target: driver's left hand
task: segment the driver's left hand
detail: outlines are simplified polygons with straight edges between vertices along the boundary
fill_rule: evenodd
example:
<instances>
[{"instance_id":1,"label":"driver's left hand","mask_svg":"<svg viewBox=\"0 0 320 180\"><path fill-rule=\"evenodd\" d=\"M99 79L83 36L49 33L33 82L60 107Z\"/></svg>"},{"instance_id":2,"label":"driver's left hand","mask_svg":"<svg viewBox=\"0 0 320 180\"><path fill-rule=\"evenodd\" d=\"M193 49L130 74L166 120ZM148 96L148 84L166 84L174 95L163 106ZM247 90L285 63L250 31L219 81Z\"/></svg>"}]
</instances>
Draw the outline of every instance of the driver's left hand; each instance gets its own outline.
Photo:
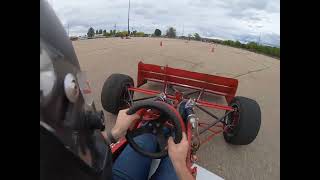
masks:
<instances>
[{"instance_id":1,"label":"driver's left hand","mask_svg":"<svg viewBox=\"0 0 320 180\"><path fill-rule=\"evenodd\" d=\"M140 117L139 113L138 112L132 115L127 115L127 113L128 109L122 109L124 110L120 110L117 117L115 126L112 128L111 133L115 139L118 139L125 136L127 132L128 129L136 123L136 122Z\"/></svg>"}]
</instances>

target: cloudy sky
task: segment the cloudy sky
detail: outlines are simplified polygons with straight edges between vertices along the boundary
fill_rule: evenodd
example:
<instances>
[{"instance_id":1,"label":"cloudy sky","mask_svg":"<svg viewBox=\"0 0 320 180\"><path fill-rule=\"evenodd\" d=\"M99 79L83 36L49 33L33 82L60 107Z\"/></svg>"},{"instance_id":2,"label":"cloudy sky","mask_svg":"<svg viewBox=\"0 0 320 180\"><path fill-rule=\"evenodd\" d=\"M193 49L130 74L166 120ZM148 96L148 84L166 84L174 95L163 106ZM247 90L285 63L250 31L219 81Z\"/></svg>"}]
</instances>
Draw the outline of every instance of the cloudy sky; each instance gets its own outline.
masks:
<instances>
[{"instance_id":1,"label":"cloudy sky","mask_svg":"<svg viewBox=\"0 0 320 180\"><path fill-rule=\"evenodd\" d=\"M177 35L185 35L192 34L196 32L205 37L219 37L225 39L241 40L255 38L261 36L261 40L265 39L265 41L276 39L276 43L280 43L280 0L156 0L131 0L130 21L130 30L134 30L143 31L147 33L153 33L157 27L163 32L170 26L176 27ZM70 35L85 35L90 25L95 29L114 29L115 23L117 30L127 30L128 0L47 0L51 5L66 28L69 26Z\"/></svg>"}]
</instances>

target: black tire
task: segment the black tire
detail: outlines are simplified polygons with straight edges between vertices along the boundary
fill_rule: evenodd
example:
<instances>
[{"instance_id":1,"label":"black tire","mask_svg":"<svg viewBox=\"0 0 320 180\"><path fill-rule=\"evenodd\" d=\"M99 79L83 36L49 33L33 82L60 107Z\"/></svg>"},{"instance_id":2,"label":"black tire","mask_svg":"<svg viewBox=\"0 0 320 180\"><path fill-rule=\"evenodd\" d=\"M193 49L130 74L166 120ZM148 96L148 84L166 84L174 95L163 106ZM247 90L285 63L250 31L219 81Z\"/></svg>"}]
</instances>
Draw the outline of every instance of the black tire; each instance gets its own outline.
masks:
<instances>
[{"instance_id":1,"label":"black tire","mask_svg":"<svg viewBox=\"0 0 320 180\"><path fill-rule=\"evenodd\" d=\"M237 107L238 111L229 114L226 119L227 123L228 124L232 124L232 123L236 117L238 120L233 129L228 132L223 133L225 141L231 144L238 145L246 145L251 143L256 137L259 131L261 123L261 112L259 104L254 100L245 97L241 97L237 96L229 103L229 106L236 107Z\"/></svg>"},{"instance_id":2,"label":"black tire","mask_svg":"<svg viewBox=\"0 0 320 180\"><path fill-rule=\"evenodd\" d=\"M119 110L123 109L127 107L127 105L126 101L130 102L129 101L129 97L127 92L127 88L130 87L134 87L134 83L132 78L130 76L122 74L111 74L104 83L101 94L101 101L103 108L107 111L111 113L116 114L120 111ZM133 92L132 90L131 97L133 97Z\"/></svg>"}]
</instances>

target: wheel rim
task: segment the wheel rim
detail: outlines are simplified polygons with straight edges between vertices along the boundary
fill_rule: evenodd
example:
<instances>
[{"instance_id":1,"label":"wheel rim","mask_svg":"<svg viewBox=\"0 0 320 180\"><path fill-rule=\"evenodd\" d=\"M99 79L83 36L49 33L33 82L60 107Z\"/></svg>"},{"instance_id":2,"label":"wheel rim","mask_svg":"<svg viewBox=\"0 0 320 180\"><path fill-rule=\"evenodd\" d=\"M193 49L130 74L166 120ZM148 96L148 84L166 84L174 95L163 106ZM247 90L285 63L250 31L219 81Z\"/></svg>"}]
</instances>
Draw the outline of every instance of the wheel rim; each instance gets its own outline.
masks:
<instances>
[{"instance_id":1,"label":"wheel rim","mask_svg":"<svg viewBox=\"0 0 320 180\"><path fill-rule=\"evenodd\" d=\"M122 109L130 107L130 104L127 103L130 103L129 100L128 88L132 87L134 86L130 83L126 84L125 83L125 88L123 90L121 94L120 103L120 109ZM133 99L133 94L132 97Z\"/></svg>"},{"instance_id":2,"label":"wheel rim","mask_svg":"<svg viewBox=\"0 0 320 180\"><path fill-rule=\"evenodd\" d=\"M226 117L225 121L227 128L225 132L225 134L229 137L231 137L235 135L237 131L240 118L239 105L237 104L231 104L231 108L232 106L235 110Z\"/></svg>"}]
</instances>

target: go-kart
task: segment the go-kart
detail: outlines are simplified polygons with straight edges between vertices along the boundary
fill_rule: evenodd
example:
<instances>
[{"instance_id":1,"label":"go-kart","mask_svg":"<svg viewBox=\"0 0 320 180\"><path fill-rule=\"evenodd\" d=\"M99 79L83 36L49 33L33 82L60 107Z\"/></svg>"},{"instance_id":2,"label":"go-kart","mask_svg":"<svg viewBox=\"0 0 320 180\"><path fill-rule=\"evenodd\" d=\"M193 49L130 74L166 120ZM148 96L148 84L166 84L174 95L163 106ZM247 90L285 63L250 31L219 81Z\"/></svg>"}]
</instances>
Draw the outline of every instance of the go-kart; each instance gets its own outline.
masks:
<instances>
[{"instance_id":1,"label":"go-kart","mask_svg":"<svg viewBox=\"0 0 320 180\"><path fill-rule=\"evenodd\" d=\"M229 144L244 145L251 143L257 135L260 127L261 117L259 105L253 100L243 97L235 96L239 82L234 79L177 69L166 66L161 66L139 63L138 68L137 86L135 87L132 77L121 74L113 74L104 83L101 96L102 105L106 111L115 114L120 110L129 107L128 114L140 113L141 118L132 129L128 130L126 137L111 145L111 151L101 131L105 128L105 121L103 111L98 111L95 107L91 89L85 73L81 71L80 64L65 30L47 1L41 0L40 5L40 179L75 179L79 180L98 179L112 179L112 159L116 160L124 148L128 144L140 154L157 160L167 155L167 140L170 135L177 144L181 141L182 133L186 132L189 144L186 166L197 179L217 179L214 175L194 166L197 159L196 153L200 146L219 133L223 133L224 138ZM159 147L157 152L149 152L137 145L134 138L145 133L155 134ZM224 105L204 100L204 94L213 94L225 97L228 105ZM210 123L203 122L194 111L195 107L217 120ZM162 91L140 88L148 82L155 82L164 84ZM220 117L204 108L215 109L225 111L224 115ZM201 140L200 136L206 131L213 132L207 139ZM150 96L134 99L134 93L142 93ZM178 86L188 90L182 91ZM196 99L191 96L197 94Z\"/></svg>"},{"instance_id":2,"label":"go-kart","mask_svg":"<svg viewBox=\"0 0 320 180\"><path fill-rule=\"evenodd\" d=\"M141 119L135 124L133 128L128 130L126 137L121 139L116 143L110 145L113 155L113 160L116 160L118 156L128 143L134 150L143 155L155 159L161 159L167 155L167 140L169 136L173 137L175 143L180 143L182 136L182 132L186 132L189 143L189 148L188 155L186 160L188 169L198 179L215 179L213 174L205 172L197 172L197 167L195 163L197 159L196 153L200 146L210 140L219 133L223 133L223 136L226 142L235 145L246 145L252 142L256 137L259 131L261 122L261 112L258 103L254 100L245 97L235 96L238 85L238 80L230 78L189 71L139 62L138 67L137 85L135 88L133 79L130 76L122 74L113 74L107 78L103 86L101 96L101 100L103 108L110 113L117 114L120 109L129 108L127 114L140 113ZM140 147L133 138L145 133L151 133L157 137L158 148L158 152L149 152ZM204 100L203 97L205 93L221 96L226 99L227 105L218 104ZM194 110L196 107L216 120L209 123L205 122L199 119ZM162 91L140 88L148 82L154 82L163 84ZM208 110L208 108L226 111L223 116L219 117ZM134 99L134 92L148 95L150 96ZM208 131L212 133L204 139L201 135ZM164 129L169 130L169 133L164 134ZM192 98L191 95L198 94L196 98ZM185 91L178 90L182 87Z\"/></svg>"}]
</instances>

